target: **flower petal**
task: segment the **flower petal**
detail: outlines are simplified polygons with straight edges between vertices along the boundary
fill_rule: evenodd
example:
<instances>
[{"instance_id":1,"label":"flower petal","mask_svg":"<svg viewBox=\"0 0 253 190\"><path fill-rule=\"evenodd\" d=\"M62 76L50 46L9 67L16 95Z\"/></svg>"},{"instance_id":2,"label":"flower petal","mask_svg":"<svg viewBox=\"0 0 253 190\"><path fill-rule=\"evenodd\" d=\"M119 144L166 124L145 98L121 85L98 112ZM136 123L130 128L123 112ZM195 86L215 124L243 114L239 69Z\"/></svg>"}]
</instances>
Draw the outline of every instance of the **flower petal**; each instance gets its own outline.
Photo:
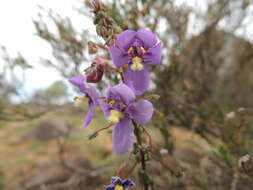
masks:
<instances>
[{"instance_id":1,"label":"flower petal","mask_svg":"<svg viewBox=\"0 0 253 190\"><path fill-rule=\"evenodd\" d=\"M114 86L113 88L116 93L120 95L125 103L128 104L135 100L136 97L132 89L125 84L124 83L120 83L120 84Z\"/></svg>"},{"instance_id":2,"label":"flower petal","mask_svg":"<svg viewBox=\"0 0 253 190\"><path fill-rule=\"evenodd\" d=\"M117 44L120 48L121 49L127 51L130 47L130 46L133 42L135 38L136 34L136 31L130 30L126 30L122 32L117 36L116 41L116 46Z\"/></svg>"},{"instance_id":3,"label":"flower petal","mask_svg":"<svg viewBox=\"0 0 253 190\"><path fill-rule=\"evenodd\" d=\"M105 188L103 189L108 190L114 190L115 186L116 185L108 185L103 187Z\"/></svg>"},{"instance_id":4,"label":"flower petal","mask_svg":"<svg viewBox=\"0 0 253 190\"><path fill-rule=\"evenodd\" d=\"M88 95L88 97L92 100L95 105L99 105L99 94L96 88L92 86L87 85L85 82L85 77L84 77L81 75L76 75L78 76L71 77L69 80L69 82L73 84L75 86L79 88L80 92L84 93L84 94Z\"/></svg>"},{"instance_id":5,"label":"flower petal","mask_svg":"<svg viewBox=\"0 0 253 190\"><path fill-rule=\"evenodd\" d=\"M111 180L112 185L113 184L118 184L116 183L120 180L121 182L121 179L120 178L115 176L116 177L112 177Z\"/></svg>"},{"instance_id":6,"label":"flower petal","mask_svg":"<svg viewBox=\"0 0 253 190\"><path fill-rule=\"evenodd\" d=\"M138 30L136 36L138 39L142 41L145 49L148 49L152 47L156 44L158 40L155 34L150 31L145 29L140 29L142 30Z\"/></svg>"},{"instance_id":7,"label":"flower petal","mask_svg":"<svg viewBox=\"0 0 253 190\"><path fill-rule=\"evenodd\" d=\"M135 182L134 184L130 179L125 179L127 180L123 180L122 186L125 188L132 187L130 186L135 186Z\"/></svg>"},{"instance_id":8,"label":"flower petal","mask_svg":"<svg viewBox=\"0 0 253 190\"><path fill-rule=\"evenodd\" d=\"M145 123L149 122L152 117L153 113L153 107L152 103L147 100L141 100L137 102L130 105L129 106L126 111L130 116L130 118L134 120L137 124L142 125L147 124Z\"/></svg>"},{"instance_id":9,"label":"flower petal","mask_svg":"<svg viewBox=\"0 0 253 190\"><path fill-rule=\"evenodd\" d=\"M74 85L75 86L79 88L79 89L82 93L86 93L86 89L85 82L84 84L85 78L81 75L76 75L78 76L71 77L68 81Z\"/></svg>"},{"instance_id":10,"label":"flower petal","mask_svg":"<svg viewBox=\"0 0 253 190\"><path fill-rule=\"evenodd\" d=\"M142 56L144 59L144 60L146 63L155 65L160 64L161 58L161 53L162 45L163 44L159 43L158 44L153 47L152 47Z\"/></svg>"},{"instance_id":11,"label":"flower petal","mask_svg":"<svg viewBox=\"0 0 253 190\"><path fill-rule=\"evenodd\" d=\"M129 68L125 71L125 84L129 86L135 93L136 95L140 95L142 94L148 89L150 80L150 75L148 71L146 66L144 66L144 68L140 71L135 71Z\"/></svg>"},{"instance_id":12,"label":"flower petal","mask_svg":"<svg viewBox=\"0 0 253 190\"><path fill-rule=\"evenodd\" d=\"M117 185L122 185L123 180L121 178L117 177L112 177L111 182L112 180L112 184Z\"/></svg>"},{"instance_id":13,"label":"flower petal","mask_svg":"<svg viewBox=\"0 0 253 190\"><path fill-rule=\"evenodd\" d=\"M117 123L113 130L112 135L113 148L116 153L118 154L122 154L128 151L132 148L134 140L134 137L133 130L130 124L131 119L124 117L126 118L121 119L119 123Z\"/></svg>"},{"instance_id":14,"label":"flower petal","mask_svg":"<svg viewBox=\"0 0 253 190\"><path fill-rule=\"evenodd\" d=\"M91 99L95 105L99 105L99 94L96 88L92 86L87 86L86 91L87 94Z\"/></svg>"},{"instance_id":15,"label":"flower petal","mask_svg":"<svg viewBox=\"0 0 253 190\"><path fill-rule=\"evenodd\" d=\"M134 101L136 97L133 91L130 87L123 83L121 83L112 87L109 87L107 90L106 97L107 95L107 100L111 100L122 101L127 105Z\"/></svg>"},{"instance_id":16,"label":"flower petal","mask_svg":"<svg viewBox=\"0 0 253 190\"><path fill-rule=\"evenodd\" d=\"M122 67L123 65L128 63L129 62L129 58L128 54L124 52L120 49L118 47L112 46L110 46L108 47L110 55L115 66L118 67Z\"/></svg>"},{"instance_id":17,"label":"flower petal","mask_svg":"<svg viewBox=\"0 0 253 190\"><path fill-rule=\"evenodd\" d=\"M93 116L93 111L94 113L93 109L94 105L92 102L90 102L88 108L88 110L84 118L83 122L83 126L86 127L88 126L91 121L91 120Z\"/></svg>"},{"instance_id":18,"label":"flower petal","mask_svg":"<svg viewBox=\"0 0 253 190\"><path fill-rule=\"evenodd\" d=\"M110 108L107 103L103 101L99 101L100 107L101 107L103 112L105 116L105 117L109 117L109 112Z\"/></svg>"}]
</instances>

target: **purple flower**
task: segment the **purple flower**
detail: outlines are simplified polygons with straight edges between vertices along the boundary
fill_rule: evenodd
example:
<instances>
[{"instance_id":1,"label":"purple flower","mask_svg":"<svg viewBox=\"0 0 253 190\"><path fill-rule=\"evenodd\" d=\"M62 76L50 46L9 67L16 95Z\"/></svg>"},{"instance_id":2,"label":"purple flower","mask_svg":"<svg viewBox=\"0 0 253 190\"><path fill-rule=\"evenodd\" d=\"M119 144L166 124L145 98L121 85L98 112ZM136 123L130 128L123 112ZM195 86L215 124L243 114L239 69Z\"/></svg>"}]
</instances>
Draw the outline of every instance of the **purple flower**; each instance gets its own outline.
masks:
<instances>
[{"instance_id":1,"label":"purple flower","mask_svg":"<svg viewBox=\"0 0 253 190\"><path fill-rule=\"evenodd\" d=\"M116 46L109 46L109 52L114 64L118 67L121 67L127 63L128 67L125 72L125 83L134 90L136 95L140 95L146 91L149 85L150 77L147 67L147 64L155 65L160 64L161 56L161 50L162 46L155 35L151 32L144 29L136 31L130 30L126 30L117 36L116 41Z\"/></svg>"},{"instance_id":2,"label":"purple flower","mask_svg":"<svg viewBox=\"0 0 253 190\"><path fill-rule=\"evenodd\" d=\"M124 84L122 83L112 87L108 87L106 94L106 101L101 103L103 110L110 123L115 124L112 134L113 147L114 151L118 154L122 154L126 152L131 149L134 141L134 137L133 130L131 126L131 120L135 121L137 124L142 125L146 124L151 118L153 114L153 104L146 100L139 100L138 102L134 102L136 97L132 89Z\"/></svg>"},{"instance_id":3,"label":"purple flower","mask_svg":"<svg viewBox=\"0 0 253 190\"><path fill-rule=\"evenodd\" d=\"M111 184L103 187L105 188L103 189L108 190L126 190L130 187L135 186L135 184L129 179L123 180L118 177L112 177L111 182Z\"/></svg>"},{"instance_id":4,"label":"purple flower","mask_svg":"<svg viewBox=\"0 0 253 190\"><path fill-rule=\"evenodd\" d=\"M80 103L87 99L88 99L88 111L84 118L83 123L84 127L88 126L91 121L93 114L93 107L96 106L100 105L99 102L99 94L95 88L86 84L85 82L85 78L82 76L80 74L69 79L69 82L73 84L75 86L79 88L80 92L81 92L86 95L84 96L86 97L75 97L74 100L78 103Z\"/></svg>"}]
</instances>

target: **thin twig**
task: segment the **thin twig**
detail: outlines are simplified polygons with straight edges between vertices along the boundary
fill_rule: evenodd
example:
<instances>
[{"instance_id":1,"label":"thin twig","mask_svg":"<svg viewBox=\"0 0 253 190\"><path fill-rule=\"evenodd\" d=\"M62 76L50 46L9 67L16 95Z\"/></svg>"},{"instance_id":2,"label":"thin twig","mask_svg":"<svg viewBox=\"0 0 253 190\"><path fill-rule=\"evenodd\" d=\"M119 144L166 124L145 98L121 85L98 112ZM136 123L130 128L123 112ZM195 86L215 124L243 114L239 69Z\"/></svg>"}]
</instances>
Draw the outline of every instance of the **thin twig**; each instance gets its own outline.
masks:
<instances>
[{"instance_id":1,"label":"thin twig","mask_svg":"<svg viewBox=\"0 0 253 190\"><path fill-rule=\"evenodd\" d=\"M140 150L141 166L144 173L146 173L146 165L145 154L142 148L142 142L141 138L137 124L133 121L132 122L134 126L134 133L136 137L137 141L137 142L140 146L141 147ZM143 180L143 182L144 190L148 190L149 188L149 183L148 185L147 181Z\"/></svg>"},{"instance_id":2,"label":"thin twig","mask_svg":"<svg viewBox=\"0 0 253 190\"><path fill-rule=\"evenodd\" d=\"M152 146L153 145L152 141L152 137L151 136L148 132L143 126L142 128L143 130L147 135L149 139L149 145Z\"/></svg>"},{"instance_id":3,"label":"thin twig","mask_svg":"<svg viewBox=\"0 0 253 190\"><path fill-rule=\"evenodd\" d=\"M91 140L96 137L97 137L97 136L99 133L100 132L112 127L114 125L112 124L108 126L100 129L96 131L91 135L89 136L89 140Z\"/></svg>"}]
</instances>

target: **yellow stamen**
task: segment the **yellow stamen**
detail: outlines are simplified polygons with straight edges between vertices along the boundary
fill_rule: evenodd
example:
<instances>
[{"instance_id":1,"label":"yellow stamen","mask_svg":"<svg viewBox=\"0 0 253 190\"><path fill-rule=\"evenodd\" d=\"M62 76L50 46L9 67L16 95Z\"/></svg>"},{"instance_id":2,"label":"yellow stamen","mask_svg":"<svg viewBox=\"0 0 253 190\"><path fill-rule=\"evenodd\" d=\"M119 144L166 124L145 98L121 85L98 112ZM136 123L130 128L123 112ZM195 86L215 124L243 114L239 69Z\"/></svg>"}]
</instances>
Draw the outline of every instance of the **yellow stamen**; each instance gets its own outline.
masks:
<instances>
[{"instance_id":1,"label":"yellow stamen","mask_svg":"<svg viewBox=\"0 0 253 190\"><path fill-rule=\"evenodd\" d=\"M124 115L120 112L116 110L110 110L110 114L108 118L108 121L112 124L118 123L119 121L123 116Z\"/></svg>"},{"instance_id":2,"label":"yellow stamen","mask_svg":"<svg viewBox=\"0 0 253 190\"><path fill-rule=\"evenodd\" d=\"M87 100L87 97L81 97L75 96L73 97L74 103L74 105L78 107L79 106Z\"/></svg>"},{"instance_id":3,"label":"yellow stamen","mask_svg":"<svg viewBox=\"0 0 253 190\"><path fill-rule=\"evenodd\" d=\"M129 55L133 49L134 48L130 47L127 52Z\"/></svg>"},{"instance_id":4,"label":"yellow stamen","mask_svg":"<svg viewBox=\"0 0 253 190\"><path fill-rule=\"evenodd\" d=\"M119 185L116 185L114 188L114 190L123 190L123 186Z\"/></svg>"},{"instance_id":5,"label":"yellow stamen","mask_svg":"<svg viewBox=\"0 0 253 190\"><path fill-rule=\"evenodd\" d=\"M142 60L140 57L136 56L137 57L132 58L132 62L131 69L134 70L139 70L139 71L143 69L143 64L141 64Z\"/></svg>"},{"instance_id":6,"label":"yellow stamen","mask_svg":"<svg viewBox=\"0 0 253 190\"><path fill-rule=\"evenodd\" d=\"M144 47L141 46L140 48L143 54L147 51L145 50Z\"/></svg>"},{"instance_id":7,"label":"yellow stamen","mask_svg":"<svg viewBox=\"0 0 253 190\"><path fill-rule=\"evenodd\" d=\"M115 104L115 100L112 100L107 104L111 107Z\"/></svg>"}]
</instances>

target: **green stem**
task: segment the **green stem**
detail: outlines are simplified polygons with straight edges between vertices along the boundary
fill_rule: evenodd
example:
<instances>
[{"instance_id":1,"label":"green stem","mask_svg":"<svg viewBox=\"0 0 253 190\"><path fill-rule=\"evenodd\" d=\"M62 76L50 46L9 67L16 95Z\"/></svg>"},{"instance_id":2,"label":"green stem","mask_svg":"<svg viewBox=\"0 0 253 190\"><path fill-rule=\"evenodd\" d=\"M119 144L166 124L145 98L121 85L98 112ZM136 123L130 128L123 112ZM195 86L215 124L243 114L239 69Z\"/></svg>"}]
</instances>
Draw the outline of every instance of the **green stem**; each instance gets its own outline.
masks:
<instances>
[{"instance_id":1,"label":"green stem","mask_svg":"<svg viewBox=\"0 0 253 190\"><path fill-rule=\"evenodd\" d=\"M137 141L137 142L140 146L141 147L140 150L140 158L142 170L145 174L146 172L146 165L145 154L142 148L142 142L139 129L138 130L138 126L133 120L134 129L134 133L136 137ZM147 181L143 180L143 186L144 186L143 190L147 190L149 189L149 185Z\"/></svg>"}]
</instances>

